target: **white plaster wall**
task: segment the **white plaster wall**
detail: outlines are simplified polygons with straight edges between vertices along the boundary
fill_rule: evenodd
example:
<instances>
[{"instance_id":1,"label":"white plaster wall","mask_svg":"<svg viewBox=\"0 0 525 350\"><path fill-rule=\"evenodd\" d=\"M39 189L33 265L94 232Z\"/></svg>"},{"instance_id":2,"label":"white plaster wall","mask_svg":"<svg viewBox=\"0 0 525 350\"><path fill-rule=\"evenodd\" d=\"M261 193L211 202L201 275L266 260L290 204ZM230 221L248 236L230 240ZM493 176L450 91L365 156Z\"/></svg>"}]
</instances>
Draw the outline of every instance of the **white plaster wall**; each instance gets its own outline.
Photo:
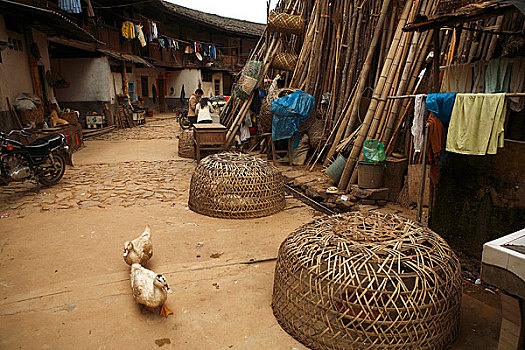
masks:
<instances>
[{"instance_id":1,"label":"white plaster wall","mask_svg":"<svg viewBox=\"0 0 525 350\"><path fill-rule=\"evenodd\" d=\"M8 110L7 103L5 97L9 97L11 103L13 103L15 98L22 92L33 93L33 89L28 60L28 51L25 44L23 35L6 31L4 19L0 15L0 40L7 41L9 37L23 41L23 51L18 51L7 48L1 52L2 58L2 62L0 65L0 110L4 111Z\"/></svg>"},{"instance_id":2,"label":"white plaster wall","mask_svg":"<svg viewBox=\"0 0 525 350\"><path fill-rule=\"evenodd\" d=\"M184 83L185 94L186 98L189 98L199 86L203 86L200 69L183 69L185 70L171 72L172 76L169 78L167 78L167 91L169 97L170 88L173 87L175 91L173 97L180 97L182 86Z\"/></svg>"},{"instance_id":3,"label":"white plaster wall","mask_svg":"<svg viewBox=\"0 0 525 350\"><path fill-rule=\"evenodd\" d=\"M163 69L147 68L135 68L134 73L133 80L137 89L138 96L142 96L142 76L148 76L148 95L150 98L153 96L152 91L152 87L154 83L156 86L156 81L159 74L164 74ZM168 90L168 96L169 94L169 88Z\"/></svg>"},{"instance_id":4,"label":"white plaster wall","mask_svg":"<svg viewBox=\"0 0 525 350\"><path fill-rule=\"evenodd\" d=\"M85 58L63 59L52 59L51 62L55 76L60 71L63 78L71 82L70 88L56 89L56 97L58 101L73 102L106 101L110 101L110 93L113 81L108 81L111 76L110 68L107 57L99 58ZM116 81L118 90L120 84Z\"/></svg>"},{"instance_id":5,"label":"white plaster wall","mask_svg":"<svg viewBox=\"0 0 525 350\"><path fill-rule=\"evenodd\" d=\"M202 87L204 94L206 97L210 97L215 96L215 80L219 80L220 81L219 86L219 95L223 95L223 76L222 72L217 72L212 74L212 81L210 82L203 82Z\"/></svg>"}]
</instances>

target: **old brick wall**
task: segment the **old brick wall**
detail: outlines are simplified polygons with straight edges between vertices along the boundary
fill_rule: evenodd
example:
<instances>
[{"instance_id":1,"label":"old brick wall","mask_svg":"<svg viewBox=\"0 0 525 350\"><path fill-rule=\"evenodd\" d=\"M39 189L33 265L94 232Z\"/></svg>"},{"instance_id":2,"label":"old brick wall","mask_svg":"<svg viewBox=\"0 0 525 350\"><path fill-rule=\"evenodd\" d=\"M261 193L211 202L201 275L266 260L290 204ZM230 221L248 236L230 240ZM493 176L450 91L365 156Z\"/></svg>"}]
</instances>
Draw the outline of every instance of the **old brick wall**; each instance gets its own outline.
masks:
<instances>
[{"instance_id":1,"label":"old brick wall","mask_svg":"<svg viewBox=\"0 0 525 350\"><path fill-rule=\"evenodd\" d=\"M498 155L476 156L468 156L450 153L444 163L440 173L440 181L436 190L436 198L432 224L432 228L446 239L455 249L473 257L480 258L483 243L516 231L525 227L525 143L513 142L505 142L505 147L498 150Z\"/></svg>"}]
</instances>

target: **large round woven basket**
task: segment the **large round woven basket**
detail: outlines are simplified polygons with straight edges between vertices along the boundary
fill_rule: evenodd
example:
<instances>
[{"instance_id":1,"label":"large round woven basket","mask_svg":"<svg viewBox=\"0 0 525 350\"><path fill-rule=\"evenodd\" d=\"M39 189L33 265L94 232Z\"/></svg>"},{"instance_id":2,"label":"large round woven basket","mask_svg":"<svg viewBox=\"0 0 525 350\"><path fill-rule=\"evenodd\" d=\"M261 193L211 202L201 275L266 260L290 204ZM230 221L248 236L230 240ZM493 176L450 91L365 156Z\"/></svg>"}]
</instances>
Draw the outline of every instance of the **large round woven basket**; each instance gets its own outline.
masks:
<instances>
[{"instance_id":1,"label":"large round woven basket","mask_svg":"<svg viewBox=\"0 0 525 350\"><path fill-rule=\"evenodd\" d=\"M284 191L284 184L281 173L273 166L262 159L239 153L226 152L205 157L196 168L191 180L189 200L189 208L198 213L214 217L237 219L253 218L271 215L282 210L285 206Z\"/></svg>"},{"instance_id":2,"label":"large round woven basket","mask_svg":"<svg viewBox=\"0 0 525 350\"><path fill-rule=\"evenodd\" d=\"M306 345L314 349L443 349L452 342L457 331L461 298L461 275L459 261L447 243L434 232L413 222L394 215L387 215L374 212L356 213L326 217L300 227L283 242L279 251L275 274L272 306L274 314L280 324L287 332Z\"/></svg>"},{"instance_id":3,"label":"large round woven basket","mask_svg":"<svg viewBox=\"0 0 525 350\"><path fill-rule=\"evenodd\" d=\"M195 150L194 145L194 129L183 129L179 135L178 154L180 157L187 158L194 158L194 154Z\"/></svg>"}]
</instances>

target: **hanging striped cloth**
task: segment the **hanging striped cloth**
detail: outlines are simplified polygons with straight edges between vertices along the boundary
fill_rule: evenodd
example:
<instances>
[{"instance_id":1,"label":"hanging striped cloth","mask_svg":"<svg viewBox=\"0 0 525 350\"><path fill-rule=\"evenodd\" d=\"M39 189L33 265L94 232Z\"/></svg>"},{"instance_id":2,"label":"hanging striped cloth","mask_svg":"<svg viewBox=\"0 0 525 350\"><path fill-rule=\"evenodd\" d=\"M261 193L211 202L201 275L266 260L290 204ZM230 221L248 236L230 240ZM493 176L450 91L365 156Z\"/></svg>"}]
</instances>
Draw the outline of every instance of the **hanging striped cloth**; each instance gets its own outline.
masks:
<instances>
[{"instance_id":1,"label":"hanging striped cloth","mask_svg":"<svg viewBox=\"0 0 525 350\"><path fill-rule=\"evenodd\" d=\"M59 0L58 3L59 7L67 13L78 14L82 12L82 9L80 0Z\"/></svg>"}]
</instances>

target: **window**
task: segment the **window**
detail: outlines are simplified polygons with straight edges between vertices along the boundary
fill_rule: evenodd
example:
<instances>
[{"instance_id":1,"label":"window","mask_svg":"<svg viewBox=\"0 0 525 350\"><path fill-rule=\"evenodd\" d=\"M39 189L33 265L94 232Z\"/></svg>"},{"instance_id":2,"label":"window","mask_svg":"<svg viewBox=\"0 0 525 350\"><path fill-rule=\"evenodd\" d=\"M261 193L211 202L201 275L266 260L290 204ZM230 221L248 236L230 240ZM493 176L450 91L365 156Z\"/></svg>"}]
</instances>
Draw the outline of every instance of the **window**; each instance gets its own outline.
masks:
<instances>
[{"instance_id":1,"label":"window","mask_svg":"<svg viewBox=\"0 0 525 350\"><path fill-rule=\"evenodd\" d=\"M201 76L202 74L202 81L205 82L212 82L212 72L210 71L202 71Z\"/></svg>"},{"instance_id":2,"label":"window","mask_svg":"<svg viewBox=\"0 0 525 350\"><path fill-rule=\"evenodd\" d=\"M21 40L16 39L9 37L8 40L8 48L16 51L23 51L23 45Z\"/></svg>"},{"instance_id":3,"label":"window","mask_svg":"<svg viewBox=\"0 0 525 350\"><path fill-rule=\"evenodd\" d=\"M149 97L149 91L148 87L149 87L148 81L148 77L146 76L141 76L141 83L142 97Z\"/></svg>"}]
</instances>

